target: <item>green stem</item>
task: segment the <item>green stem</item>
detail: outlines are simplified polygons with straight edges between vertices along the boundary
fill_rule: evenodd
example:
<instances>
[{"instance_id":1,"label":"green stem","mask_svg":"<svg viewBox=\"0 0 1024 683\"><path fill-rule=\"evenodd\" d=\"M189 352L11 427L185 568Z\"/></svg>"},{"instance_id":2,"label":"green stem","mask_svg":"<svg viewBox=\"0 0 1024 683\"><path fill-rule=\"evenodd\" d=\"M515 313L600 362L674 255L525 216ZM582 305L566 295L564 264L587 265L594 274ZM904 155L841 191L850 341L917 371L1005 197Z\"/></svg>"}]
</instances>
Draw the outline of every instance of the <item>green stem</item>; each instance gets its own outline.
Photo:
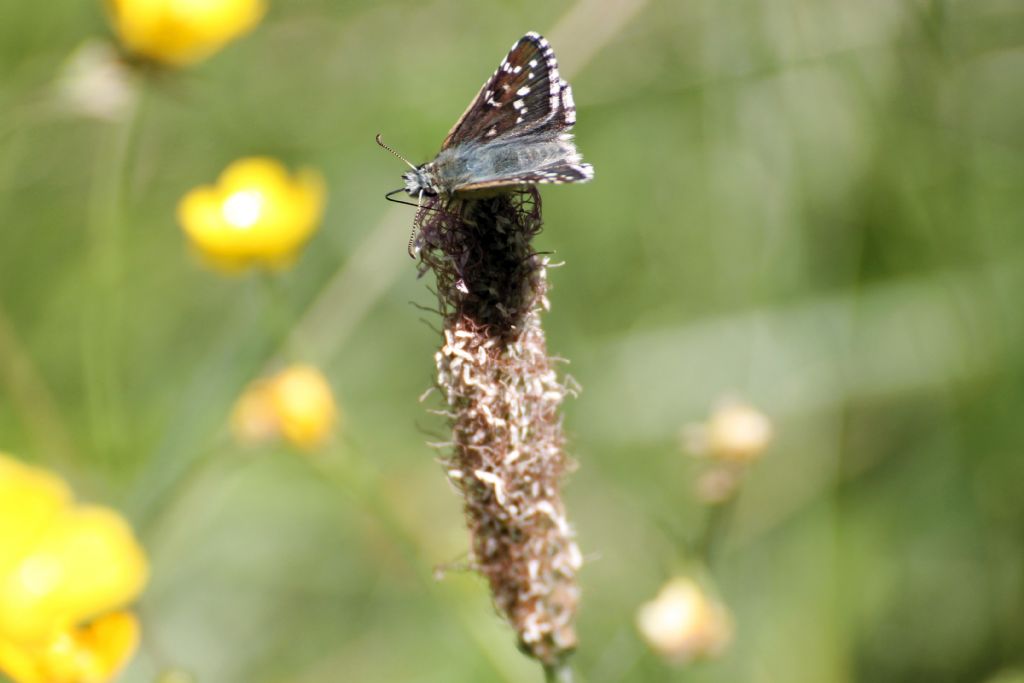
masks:
<instances>
[{"instance_id":1,"label":"green stem","mask_svg":"<svg viewBox=\"0 0 1024 683\"><path fill-rule=\"evenodd\" d=\"M734 513L739 492L737 491L729 500L710 507L706 516L703 529L694 546L695 555L705 566L710 567L715 558L721 543L725 536Z\"/></svg>"},{"instance_id":2,"label":"green stem","mask_svg":"<svg viewBox=\"0 0 1024 683\"><path fill-rule=\"evenodd\" d=\"M65 474L74 472L77 477L82 477L75 469L77 461L75 445L63 415L57 402L30 354L20 339L12 322L8 318L2 302L0 300L0 388L5 388L12 405L19 412L35 446L34 450L41 462L60 467Z\"/></svg>"},{"instance_id":3,"label":"green stem","mask_svg":"<svg viewBox=\"0 0 1024 683\"><path fill-rule=\"evenodd\" d=\"M136 524L137 534L147 547L158 547L162 540L160 536L164 527L170 520L180 504L203 477L219 462L223 459L225 453L230 453L229 444L226 433L221 433L189 463L183 474L176 478L171 486L161 492L159 497L152 505L152 514L141 518Z\"/></svg>"},{"instance_id":4,"label":"green stem","mask_svg":"<svg viewBox=\"0 0 1024 683\"><path fill-rule=\"evenodd\" d=\"M280 360L286 363L304 359L302 335L294 327L294 318L284 281L279 273L263 271L258 274L259 280L262 287L268 338L273 340L280 350Z\"/></svg>"},{"instance_id":5,"label":"green stem","mask_svg":"<svg viewBox=\"0 0 1024 683\"><path fill-rule=\"evenodd\" d=\"M573 673L571 668L567 662L561 662L551 665L544 665L545 683L573 683Z\"/></svg>"},{"instance_id":6,"label":"green stem","mask_svg":"<svg viewBox=\"0 0 1024 683\"><path fill-rule=\"evenodd\" d=\"M82 350L87 409L96 453L110 463L125 445L126 422L119 364L124 313L123 213L131 161L134 153L142 94L140 89L139 100L103 139L96 161L96 172L91 194L88 231L91 243L88 253L92 290L85 312L85 328L82 338Z\"/></svg>"},{"instance_id":7,"label":"green stem","mask_svg":"<svg viewBox=\"0 0 1024 683\"><path fill-rule=\"evenodd\" d=\"M315 473L334 486L347 492L352 500L362 512L382 526L390 539L396 545L416 576L420 579L427 593L436 599L443 609L452 611L460 624L471 637L483 659L491 666L495 677L488 680L515 681L516 677L490 650L487 643L482 640L474 617L452 601L452 596L443 593L429 568L428 553L414 531L395 512L393 503L384 495L379 475L365 457L361 457L350 444L343 455L329 462L312 459L308 461ZM571 677L551 679L563 683L571 683Z\"/></svg>"}]
</instances>

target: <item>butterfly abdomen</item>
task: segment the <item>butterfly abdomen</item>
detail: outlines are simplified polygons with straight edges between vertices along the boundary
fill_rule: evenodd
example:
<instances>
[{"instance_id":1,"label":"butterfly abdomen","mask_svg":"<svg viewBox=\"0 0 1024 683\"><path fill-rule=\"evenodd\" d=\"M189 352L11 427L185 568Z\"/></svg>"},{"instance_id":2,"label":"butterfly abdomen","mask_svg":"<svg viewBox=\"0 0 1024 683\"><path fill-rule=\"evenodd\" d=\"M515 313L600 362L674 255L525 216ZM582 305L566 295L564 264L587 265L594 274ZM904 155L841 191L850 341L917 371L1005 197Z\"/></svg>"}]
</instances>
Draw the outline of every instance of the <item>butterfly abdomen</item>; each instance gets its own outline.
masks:
<instances>
[{"instance_id":1,"label":"butterfly abdomen","mask_svg":"<svg viewBox=\"0 0 1024 683\"><path fill-rule=\"evenodd\" d=\"M431 165L430 170L440 191L446 195L465 189L473 190L475 185L486 185L491 182L521 177L525 180L540 171L556 165L579 164L581 158L568 136L552 139L548 136L531 140L528 136L482 144L470 143L443 150Z\"/></svg>"}]
</instances>

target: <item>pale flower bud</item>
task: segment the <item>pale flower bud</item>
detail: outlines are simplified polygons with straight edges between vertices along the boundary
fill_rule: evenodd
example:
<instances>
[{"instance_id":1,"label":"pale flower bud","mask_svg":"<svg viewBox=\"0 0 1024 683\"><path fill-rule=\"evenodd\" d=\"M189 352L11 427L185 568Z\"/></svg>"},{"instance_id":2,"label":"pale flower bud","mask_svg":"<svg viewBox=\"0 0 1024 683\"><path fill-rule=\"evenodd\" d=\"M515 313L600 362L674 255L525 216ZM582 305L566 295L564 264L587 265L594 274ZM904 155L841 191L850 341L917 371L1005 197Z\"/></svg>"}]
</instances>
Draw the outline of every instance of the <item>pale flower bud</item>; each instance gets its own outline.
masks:
<instances>
[{"instance_id":1,"label":"pale flower bud","mask_svg":"<svg viewBox=\"0 0 1024 683\"><path fill-rule=\"evenodd\" d=\"M682 430L683 447L698 455L705 455L722 461L738 463L748 463L757 459L768 446L773 436L772 424L768 417L750 405L736 400L729 400L721 403L706 422L698 425L688 425Z\"/></svg>"},{"instance_id":2,"label":"pale flower bud","mask_svg":"<svg viewBox=\"0 0 1024 683\"><path fill-rule=\"evenodd\" d=\"M694 580L684 577L676 577L665 585L654 600L641 606L637 614L637 626L641 634L651 648L661 656L673 663L682 664L698 659L715 656L721 653L732 640L732 621L724 607L705 593Z\"/></svg>"},{"instance_id":3,"label":"pale flower bud","mask_svg":"<svg viewBox=\"0 0 1024 683\"><path fill-rule=\"evenodd\" d=\"M138 86L135 76L109 43L91 40L78 47L68 59L58 77L56 85L57 96L61 105L70 113L115 122L125 119L135 105L138 94Z\"/></svg>"}]
</instances>

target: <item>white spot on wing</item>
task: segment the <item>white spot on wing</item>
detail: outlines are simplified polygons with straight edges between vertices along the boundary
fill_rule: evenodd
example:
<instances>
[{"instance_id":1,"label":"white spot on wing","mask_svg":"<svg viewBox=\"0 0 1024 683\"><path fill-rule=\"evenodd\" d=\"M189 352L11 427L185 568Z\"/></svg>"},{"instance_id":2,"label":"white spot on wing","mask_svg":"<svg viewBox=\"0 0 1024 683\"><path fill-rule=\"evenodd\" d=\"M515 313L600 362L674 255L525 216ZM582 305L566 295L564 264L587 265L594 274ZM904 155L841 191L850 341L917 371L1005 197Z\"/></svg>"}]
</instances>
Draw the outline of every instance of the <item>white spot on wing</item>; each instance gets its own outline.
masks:
<instances>
[{"instance_id":1,"label":"white spot on wing","mask_svg":"<svg viewBox=\"0 0 1024 683\"><path fill-rule=\"evenodd\" d=\"M563 105L568 109L575 107L573 98L571 88L563 79L562 84L562 97Z\"/></svg>"}]
</instances>

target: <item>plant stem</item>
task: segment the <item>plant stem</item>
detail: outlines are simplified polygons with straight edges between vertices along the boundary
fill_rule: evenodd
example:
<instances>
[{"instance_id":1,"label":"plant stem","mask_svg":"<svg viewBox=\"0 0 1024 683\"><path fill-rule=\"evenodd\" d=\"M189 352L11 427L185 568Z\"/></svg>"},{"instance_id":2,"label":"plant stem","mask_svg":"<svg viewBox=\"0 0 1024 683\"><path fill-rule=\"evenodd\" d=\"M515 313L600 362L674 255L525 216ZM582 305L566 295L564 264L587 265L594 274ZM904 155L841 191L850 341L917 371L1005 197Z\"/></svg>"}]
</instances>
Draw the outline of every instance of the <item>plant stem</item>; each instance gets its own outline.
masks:
<instances>
[{"instance_id":1,"label":"plant stem","mask_svg":"<svg viewBox=\"0 0 1024 683\"><path fill-rule=\"evenodd\" d=\"M77 459L74 443L65 420L52 392L17 333L13 324L8 318L2 302L0 300L0 387L6 388L12 407L18 410L35 446L34 450L43 463L59 466L66 474L73 472Z\"/></svg>"},{"instance_id":2,"label":"plant stem","mask_svg":"<svg viewBox=\"0 0 1024 683\"><path fill-rule=\"evenodd\" d=\"M739 492L725 502L710 507L706 516L703 528L694 546L695 555L705 566L710 567L714 559L732 518Z\"/></svg>"},{"instance_id":3,"label":"plant stem","mask_svg":"<svg viewBox=\"0 0 1024 683\"><path fill-rule=\"evenodd\" d=\"M561 662L553 665L544 665L545 683L573 683L573 673L571 667L565 662Z\"/></svg>"},{"instance_id":4,"label":"plant stem","mask_svg":"<svg viewBox=\"0 0 1024 683\"><path fill-rule=\"evenodd\" d=\"M280 273L263 271L257 274L261 286L267 336L280 348L278 359L282 365L304 359L302 336L295 328L294 319L285 283ZM281 367L268 367L267 370L279 370Z\"/></svg>"},{"instance_id":5,"label":"plant stem","mask_svg":"<svg viewBox=\"0 0 1024 683\"><path fill-rule=\"evenodd\" d=\"M92 295L85 310L85 328L82 338L83 367L87 405L95 452L108 462L114 460L119 449L124 447L126 422L122 396L122 384L118 362L123 331L124 297L123 231L125 194L136 137L142 93L140 89L139 99L103 140L96 161L96 177L92 189L89 228L91 243L88 256L92 280Z\"/></svg>"}]
</instances>

